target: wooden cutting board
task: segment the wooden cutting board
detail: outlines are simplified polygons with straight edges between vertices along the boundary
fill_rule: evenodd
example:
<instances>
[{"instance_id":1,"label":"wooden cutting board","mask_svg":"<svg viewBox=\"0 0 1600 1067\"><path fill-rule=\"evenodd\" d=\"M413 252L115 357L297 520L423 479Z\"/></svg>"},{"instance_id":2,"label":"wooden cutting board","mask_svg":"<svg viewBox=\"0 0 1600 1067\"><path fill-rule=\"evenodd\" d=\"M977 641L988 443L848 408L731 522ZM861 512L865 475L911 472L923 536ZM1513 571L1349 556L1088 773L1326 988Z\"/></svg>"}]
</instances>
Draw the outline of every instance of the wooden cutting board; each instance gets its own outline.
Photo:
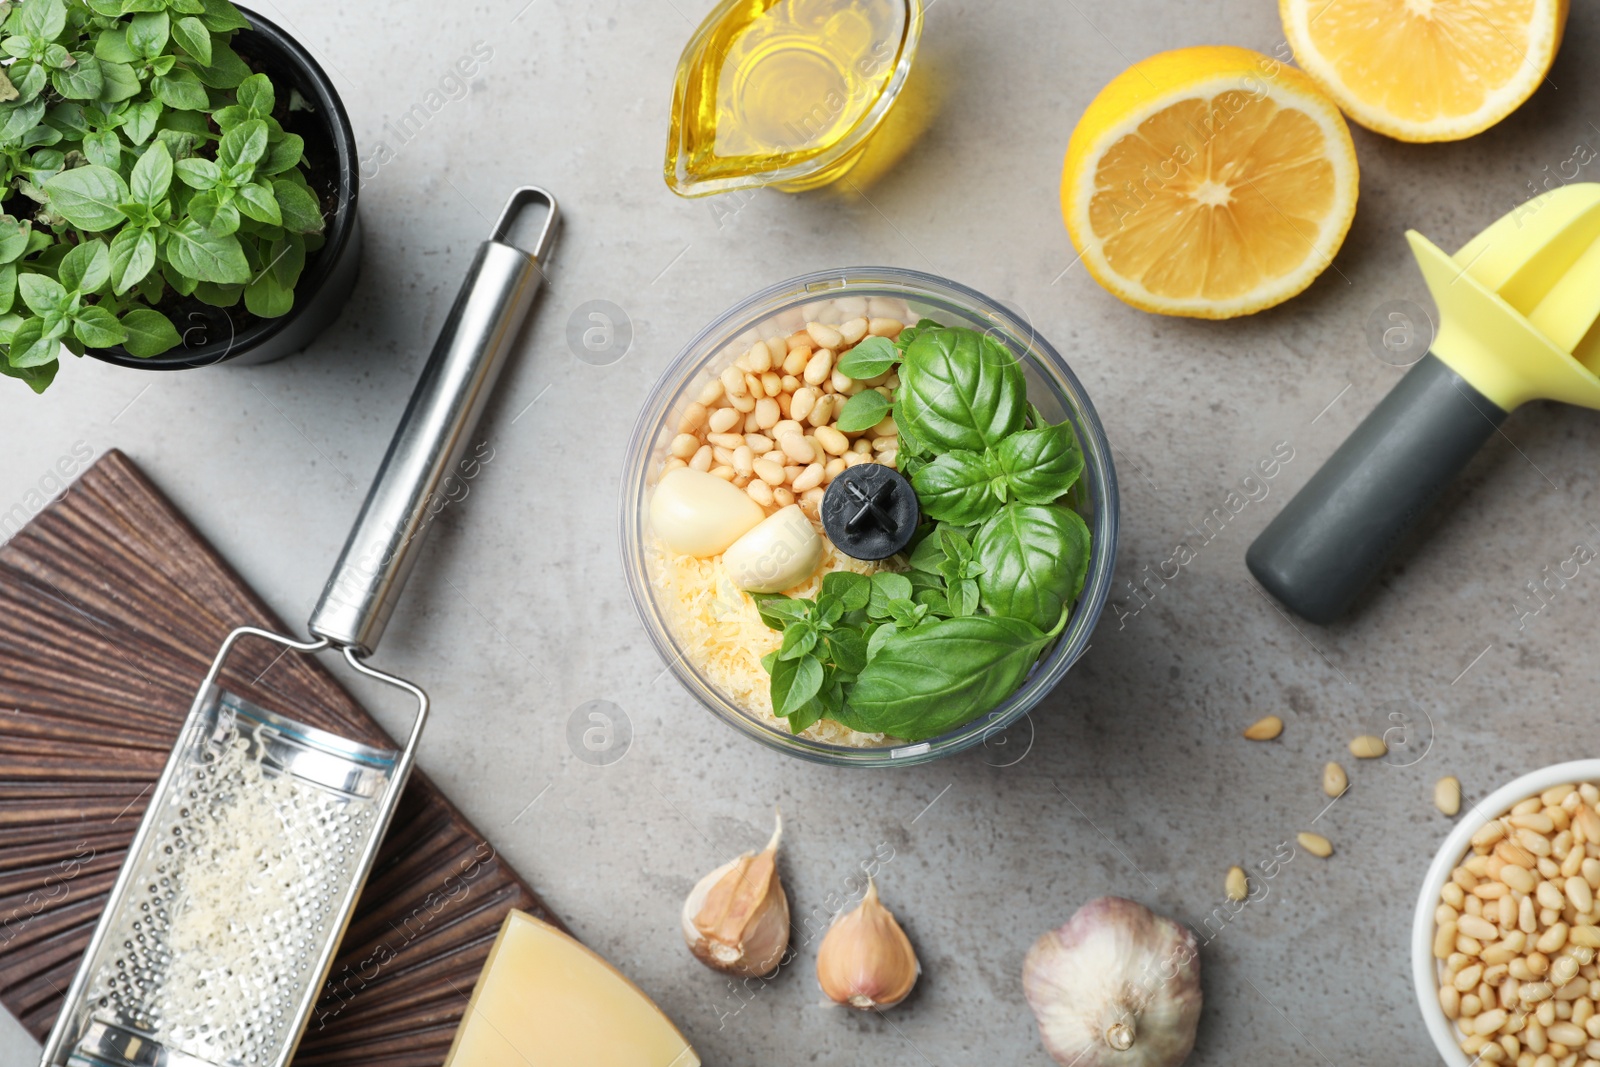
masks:
<instances>
[{"instance_id":1,"label":"wooden cutting board","mask_svg":"<svg viewBox=\"0 0 1600 1067\"><path fill-rule=\"evenodd\" d=\"M125 456L113 450L0 549L0 1001L38 1039L47 1036L195 692L226 633L243 623L289 633L213 549ZM420 770L402 800L294 1063L430 1067L442 1063L502 919L513 906L559 924L529 887ZM224 671L224 686L256 703L372 745L393 746L376 723L316 660L256 642L240 643Z\"/></svg>"}]
</instances>

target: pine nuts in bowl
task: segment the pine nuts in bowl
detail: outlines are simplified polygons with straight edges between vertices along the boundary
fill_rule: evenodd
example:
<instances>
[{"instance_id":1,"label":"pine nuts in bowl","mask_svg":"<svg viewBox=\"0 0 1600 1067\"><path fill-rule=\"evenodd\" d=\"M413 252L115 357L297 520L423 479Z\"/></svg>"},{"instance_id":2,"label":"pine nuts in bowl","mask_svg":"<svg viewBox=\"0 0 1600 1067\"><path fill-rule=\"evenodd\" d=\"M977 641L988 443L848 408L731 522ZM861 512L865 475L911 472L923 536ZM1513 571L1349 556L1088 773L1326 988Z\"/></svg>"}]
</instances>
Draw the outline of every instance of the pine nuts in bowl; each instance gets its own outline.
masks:
<instances>
[{"instance_id":1,"label":"pine nuts in bowl","mask_svg":"<svg viewBox=\"0 0 1600 1067\"><path fill-rule=\"evenodd\" d=\"M1412 962L1414 983L1424 1021L1445 1065L1469 1067L1476 1063L1582 1064L1600 1061L1600 849L1600 758L1553 765L1517 778L1470 807L1447 836L1424 878L1413 921Z\"/></svg>"}]
</instances>

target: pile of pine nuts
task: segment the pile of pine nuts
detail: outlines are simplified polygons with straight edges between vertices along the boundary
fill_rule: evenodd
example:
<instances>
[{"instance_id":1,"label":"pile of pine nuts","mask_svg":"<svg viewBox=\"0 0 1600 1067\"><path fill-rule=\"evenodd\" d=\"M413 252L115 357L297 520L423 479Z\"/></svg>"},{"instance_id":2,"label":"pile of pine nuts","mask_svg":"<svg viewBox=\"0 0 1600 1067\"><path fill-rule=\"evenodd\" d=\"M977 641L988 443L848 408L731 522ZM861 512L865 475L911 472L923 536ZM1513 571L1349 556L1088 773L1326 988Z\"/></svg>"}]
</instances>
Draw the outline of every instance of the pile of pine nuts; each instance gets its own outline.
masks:
<instances>
[{"instance_id":1,"label":"pile of pine nuts","mask_svg":"<svg viewBox=\"0 0 1600 1067\"><path fill-rule=\"evenodd\" d=\"M1521 802L1471 836L1471 853L1454 869L1436 908L1433 954L1441 963L1439 1001L1445 1015L1455 1022L1462 1051L1485 1062L1531 1067L1600 1067L1600 964L1595 963L1600 937L1600 787L1585 783L1560 785Z\"/></svg>"},{"instance_id":2,"label":"pile of pine nuts","mask_svg":"<svg viewBox=\"0 0 1600 1067\"><path fill-rule=\"evenodd\" d=\"M905 326L900 319L859 315L835 326L809 320L801 330L760 340L704 385L682 412L664 464L666 471L685 466L724 478L745 491L769 513L798 502L807 515L818 520L825 487L845 468L869 461L896 467L899 431L889 416L866 431L840 431L836 421L848 398L870 387L891 400L900 380L894 370L870 379L855 381L834 368L838 357L869 335L895 339Z\"/></svg>"}]
</instances>

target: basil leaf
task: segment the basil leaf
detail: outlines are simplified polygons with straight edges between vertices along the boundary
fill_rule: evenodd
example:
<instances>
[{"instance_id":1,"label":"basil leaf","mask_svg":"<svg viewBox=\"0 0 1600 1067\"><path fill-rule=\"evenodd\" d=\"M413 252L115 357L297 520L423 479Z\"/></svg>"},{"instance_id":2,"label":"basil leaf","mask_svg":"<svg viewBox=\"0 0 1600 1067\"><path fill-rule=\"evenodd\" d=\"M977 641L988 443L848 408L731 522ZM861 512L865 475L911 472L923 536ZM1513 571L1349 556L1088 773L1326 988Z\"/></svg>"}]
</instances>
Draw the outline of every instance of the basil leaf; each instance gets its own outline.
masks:
<instances>
[{"instance_id":1,"label":"basil leaf","mask_svg":"<svg viewBox=\"0 0 1600 1067\"><path fill-rule=\"evenodd\" d=\"M31 227L29 221L19 221L11 215L0 215L0 263L12 263L23 255L27 249Z\"/></svg>"},{"instance_id":2,"label":"basil leaf","mask_svg":"<svg viewBox=\"0 0 1600 1067\"><path fill-rule=\"evenodd\" d=\"M912 741L933 738L991 711L1017 688L1060 628L1047 633L1019 619L990 616L975 616L937 621L909 631L899 630L882 643L848 693L847 706L854 717L876 731Z\"/></svg>"},{"instance_id":3,"label":"basil leaf","mask_svg":"<svg viewBox=\"0 0 1600 1067\"><path fill-rule=\"evenodd\" d=\"M181 338L170 320L160 312L147 308L135 308L122 315L120 322L129 335L122 345L131 355L142 358L163 354L180 343Z\"/></svg>"},{"instance_id":4,"label":"basil leaf","mask_svg":"<svg viewBox=\"0 0 1600 1067\"><path fill-rule=\"evenodd\" d=\"M252 119L235 126L222 136L218 147L217 160L223 167L231 168L238 164L256 164L266 152L268 139L265 121Z\"/></svg>"},{"instance_id":5,"label":"basil leaf","mask_svg":"<svg viewBox=\"0 0 1600 1067\"><path fill-rule=\"evenodd\" d=\"M276 318L288 313L293 308L294 294L292 289L281 285L272 271L264 271L247 285L244 291L244 300L247 308L251 313L263 318Z\"/></svg>"},{"instance_id":6,"label":"basil leaf","mask_svg":"<svg viewBox=\"0 0 1600 1067\"><path fill-rule=\"evenodd\" d=\"M280 208L284 227L298 233L320 233L324 225L321 209L316 197L306 187L284 179L275 179L271 184Z\"/></svg>"},{"instance_id":7,"label":"basil leaf","mask_svg":"<svg viewBox=\"0 0 1600 1067\"><path fill-rule=\"evenodd\" d=\"M875 390L868 389L850 397L836 418L837 429L846 432L857 432L866 430L875 425L890 413L890 402Z\"/></svg>"},{"instance_id":8,"label":"basil leaf","mask_svg":"<svg viewBox=\"0 0 1600 1067\"><path fill-rule=\"evenodd\" d=\"M264 183L257 182L238 187L235 191L235 205L244 214L254 220L274 226L281 225L281 212L270 186Z\"/></svg>"},{"instance_id":9,"label":"basil leaf","mask_svg":"<svg viewBox=\"0 0 1600 1067\"><path fill-rule=\"evenodd\" d=\"M210 63L196 71L197 76L203 84L211 88L220 89L232 89L238 87L244 80L252 75L252 71L230 46L213 38L212 43L212 58Z\"/></svg>"},{"instance_id":10,"label":"basil leaf","mask_svg":"<svg viewBox=\"0 0 1600 1067\"><path fill-rule=\"evenodd\" d=\"M809 619L812 602L788 597L782 594L751 594L763 621L773 630L783 630L788 622Z\"/></svg>"},{"instance_id":11,"label":"basil leaf","mask_svg":"<svg viewBox=\"0 0 1600 1067\"><path fill-rule=\"evenodd\" d=\"M871 581L868 576L848 571L837 571L826 574L823 578L821 588L822 595L835 598L845 611L858 611L867 607L871 588Z\"/></svg>"},{"instance_id":12,"label":"basil leaf","mask_svg":"<svg viewBox=\"0 0 1600 1067\"><path fill-rule=\"evenodd\" d=\"M1070 423L1019 432L1005 439L994 449L995 465L1017 499L1028 504L1047 504L1059 499L1076 483L1084 468L1084 458Z\"/></svg>"},{"instance_id":13,"label":"basil leaf","mask_svg":"<svg viewBox=\"0 0 1600 1067\"><path fill-rule=\"evenodd\" d=\"M816 695L821 688L823 680L823 667L815 657L806 656L795 660L779 660L774 663L771 679L770 691L775 715L786 717L795 713Z\"/></svg>"},{"instance_id":14,"label":"basil leaf","mask_svg":"<svg viewBox=\"0 0 1600 1067\"><path fill-rule=\"evenodd\" d=\"M156 76L152 79L151 88L153 95L164 104L174 109L190 111L204 111L209 105L209 96L205 87L191 69L179 68L170 73Z\"/></svg>"},{"instance_id":15,"label":"basil leaf","mask_svg":"<svg viewBox=\"0 0 1600 1067\"><path fill-rule=\"evenodd\" d=\"M1011 504L1004 508L978 532L974 547L975 558L985 569L976 578L983 606L992 613L1024 620L1041 627L1053 624L1078 597L1086 577L1090 550L1090 532L1084 520L1074 511L1058 505Z\"/></svg>"},{"instance_id":16,"label":"basil leaf","mask_svg":"<svg viewBox=\"0 0 1600 1067\"><path fill-rule=\"evenodd\" d=\"M91 232L102 231L122 222L124 217L117 205L129 198L128 187L117 172L106 167L92 164L64 171L49 180L44 188L51 209L79 228Z\"/></svg>"},{"instance_id":17,"label":"basil leaf","mask_svg":"<svg viewBox=\"0 0 1600 1067\"><path fill-rule=\"evenodd\" d=\"M304 154L304 139L295 134L285 134L283 138L270 147L266 157L257 167L257 174L269 176L285 172L296 166L302 161Z\"/></svg>"},{"instance_id":18,"label":"basil leaf","mask_svg":"<svg viewBox=\"0 0 1600 1067\"><path fill-rule=\"evenodd\" d=\"M169 38L170 18L164 10L135 14L129 22L126 32L126 43L129 50L142 59L157 57L165 47Z\"/></svg>"},{"instance_id":19,"label":"basil leaf","mask_svg":"<svg viewBox=\"0 0 1600 1067\"><path fill-rule=\"evenodd\" d=\"M272 112L275 106L275 90L268 76L264 74L254 74L244 79L237 88L236 95L239 105L247 109L254 117L264 118Z\"/></svg>"},{"instance_id":20,"label":"basil leaf","mask_svg":"<svg viewBox=\"0 0 1600 1067\"><path fill-rule=\"evenodd\" d=\"M809 655L817 644L819 637L819 629L815 624L808 622L797 622L785 628L778 656L779 662L792 661Z\"/></svg>"},{"instance_id":21,"label":"basil leaf","mask_svg":"<svg viewBox=\"0 0 1600 1067\"><path fill-rule=\"evenodd\" d=\"M874 336L865 338L842 355L834 368L852 379L872 378L885 373L900 359L900 353L887 338Z\"/></svg>"},{"instance_id":22,"label":"basil leaf","mask_svg":"<svg viewBox=\"0 0 1600 1067\"><path fill-rule=\"evenodd\" d=\"M192 157L178 160L175 166L177 177L185 184L197 190L208 190L215 187L221 180L221 169L214 161L197 157Z\"/></svg>"},{"instance_id":23,"label":"basil leaf","mask_svg":"<svg viewBox=\"0 0 1600 1067\"><path fill-rule=\"evenodd\" d=\"M1026 401L1026 386L1021 364L1012 352L992 339L966 328L930 328L919 332L907 349L899 371L901 383L895 405L897 425L908 426L920 443L942 452L957 449L979 452L1021 429Z\"/></svg>"},{"instance_id":24,"label":"basil leaf","mask_svg":"<svg viewBox=\"0 0 1600 1067\"><path fill-rule=\"evenodd\" d=\"M99 98L105 85L99 61L87 52L75 52L70 54L74 61L71 66L52 72L51 81L57 92L68 99L94 100Z\"/></svg>"},{"instance_id":25,"label":"basil leaf","mask_svg":"<svg viewBox=\"0 0 1600 1067\"><path fill-rule=\"evenodd\" d=\"M209 232L197 221L191 217L170 228L166 249L168 261L180 274L197 281L208 281L220 284L240 284L248 282L252 273L237 237L232 235L216 235Z\"/></svg>"},{"instance_id":26,"label":"basil leaf","mask_svg":"<svg viewBox=\"0 0 1600 1067\"><path fill-rule=\"evenodd\" d=\"M112 312L102 307L91 305L81 309L74 318L74 335L89 348L104 349L121 343L129 336L126 328L121 325Z\"/></svg>"},{"instance_id":27,"label":"basil leaf","mask_svg":"<svg viewBox=\"0 0 1600 1067\"><path fill-rule=\"evenodd\" d=\"M210 32L197 17L187 16L172 24L171 29L172 37L184 51L192 57L204 68L212 65L212 42Z\"/></svg>"},{"instance_id":28,"label":"basil leaf","mask_svg":"<svg viewBox=\"0 0 1600 1067\"><path fill-rule=\"evenodd\" d=\"M954 450L940 455L932 462L918 469L911 479L923 512L931 519L965 525L980 523L993 515L1005 501L1006 481L997 474L987 455L963 450Z\"/></svg>"},{"instance_id":29,"label":"basil leaf","mask_svg":"<svg viewBox=\"0 0 1600 1067\"><path fill-rule=\"evenodd\" d=\"M156 240L154 234L147 230L128 226L120 230L112 240L110 246L110 262L112 287L115 294L120 296L136 285L149 274L156 261Z\"/></svg>"},{"instance_id":30,"label":"basil leaf","mask_svg":"<svg viewBox=\"0 0 1600 1067\"><path fill-rule=\"evenodd\" d=\"M96 239L84 242L70 249L62 259L57 269L58 281L67 291L81 293L94 293L101 289L110 278L111 266L109 251L104 241Z\"/></svg>"},{"instance_id":31,"label":"basil leaf","mask_svg":"<svg viewBox=\"0 0 1600 1067\"><path fill-rule=\"evenodd\" d=\"M890 606L893 601L905 599L909 600L913 594L912 582L905 576L894 572L883 571L873 575L871 579L871 595L867 610L870 618L886 618L891 614Z\"/></svg>"},{"instance_id":32,"label":"basil leaf","mask_svg":"<svg viewBox=\"0 0 1600 1067\"><path fill-rule=\"evenodd\" d=\"M62 0L30 0L19 7L13 31L46 41L54 40L65 28L67 15L66 7Z\"/></svg>"},{"instance_id":33,"label":"basil leaf","mask_svg":"<svg viewBox=\"0 0 1600 1067\"><path fill-rule=\"evenodd\" d=\"M174 166L169 150L163 142L157 142L146 149L132 169L129 180L130 195L146 206L153 208L165 199L170 189L174 173Z\"/></svg>"},{"instance_id":34,"label":"basil leaf","mask_svg":"<svg viewBox=\"0 0 1600 1067\"><path fill-rule=\"evenodd\" d=\"M827 634L826 642L829 654L836 669L853 676L859 674L867 664L867 642L861 632L852 628L844 627L834 629Z\"/></svg>"},{"instance_id":35,"label":"basil leaf","mask_svg":"<svg viewBox=\"0 0 1600 1067\"><path fill-rule=\"evenodd\" d=\"M202 0L202 19L210 30L217 33L222 33L232 30L252 28L248 21L229 0Z\"/></svg>"},{"instance_id":36,"label":"basil leaf","mask_svg":"<svg viewBox=\"0 0 1600 1067\"><path fill-rule=\"evenodd\" d=\"M44 316L53 312L58 314L66 310L71 301L71 295L61 283L43 274L29 273L18 277L18 290L25 304L35 315Z\"/></svg>"},{"instance_id":37,"label":"basil leaf","mask_svg":"<svg viewBox=\"0 0 1600 1067\"><path fill-rule=\"evenodd\" d=\"M16 328L9 345L8 360L10 367L25 370L42 367L57 360L60 347L58 340L47 335L43 321L37 317L30 317Z\"/></svg>"},{"instance_id":38,"label":"basil leaf","mask_svg":"<svg viewBox=\"0 0 1600 1067\"><path fill-rule=\"evenodd\" d=\"M37 394L45 393L59 369L59 362L53 359L45 364L23 368L10 366L5 360L0 360L0 375L22 380L26 384Z\"/></svg>"}]
</instances>

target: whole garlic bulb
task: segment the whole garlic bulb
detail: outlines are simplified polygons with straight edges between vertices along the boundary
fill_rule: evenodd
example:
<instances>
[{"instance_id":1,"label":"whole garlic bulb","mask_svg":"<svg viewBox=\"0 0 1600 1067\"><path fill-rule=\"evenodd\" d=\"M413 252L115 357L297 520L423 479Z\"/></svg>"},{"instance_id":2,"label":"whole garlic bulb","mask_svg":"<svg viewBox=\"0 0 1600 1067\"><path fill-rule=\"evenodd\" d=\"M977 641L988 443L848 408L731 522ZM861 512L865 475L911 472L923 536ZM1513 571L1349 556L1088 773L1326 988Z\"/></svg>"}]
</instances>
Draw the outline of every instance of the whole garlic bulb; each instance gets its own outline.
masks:
<instances>
[{"instance_id":1,"label":"whole garlic bulb","mask_svg":"<svg viewBox=\"0 0 1600 1067\"><path fill-rule=\"evenodd\" d=\"M865 1011L895 1006L910 993L920 973L920 965L908 938L890 911L881 904L875 883L869 878L868 890L858 908L836 917L818 949L817 972L820 988L833 1002Z\"/></svg>"},{"instance_id":2,"label":"whole garlic bulb","mask_svg":"<svg viewBox=\"0 0 1600 1067\"><path fill-rule=\"evenodd\" d=\"M1057 1063L1089 1067L1177 1067L1192 1051L1202 1003L1198 946L1193 932L1131 900L1104 896L1082 906L1065 925L1040 937L1028 951L1023 968L1024 993L1038 1020L1044 1046Z\"/></svg>"},{"instance_id":3,"label":"whole garlic bulb","mask_svg":"<svg viewBox=\"0 0 1600 1067\"><path fill-rule=\"evenodd\" d=\"M787 898L776 871L776 854L782 831L781 813L776 814L774 832L762 853L746 853L709 873L697 884L686 899L681 916L682 933L693 955L709 967L742 977L754 977L769 974L779 965L789 942L790 914Z\"/></svg>"}]
</instances>

